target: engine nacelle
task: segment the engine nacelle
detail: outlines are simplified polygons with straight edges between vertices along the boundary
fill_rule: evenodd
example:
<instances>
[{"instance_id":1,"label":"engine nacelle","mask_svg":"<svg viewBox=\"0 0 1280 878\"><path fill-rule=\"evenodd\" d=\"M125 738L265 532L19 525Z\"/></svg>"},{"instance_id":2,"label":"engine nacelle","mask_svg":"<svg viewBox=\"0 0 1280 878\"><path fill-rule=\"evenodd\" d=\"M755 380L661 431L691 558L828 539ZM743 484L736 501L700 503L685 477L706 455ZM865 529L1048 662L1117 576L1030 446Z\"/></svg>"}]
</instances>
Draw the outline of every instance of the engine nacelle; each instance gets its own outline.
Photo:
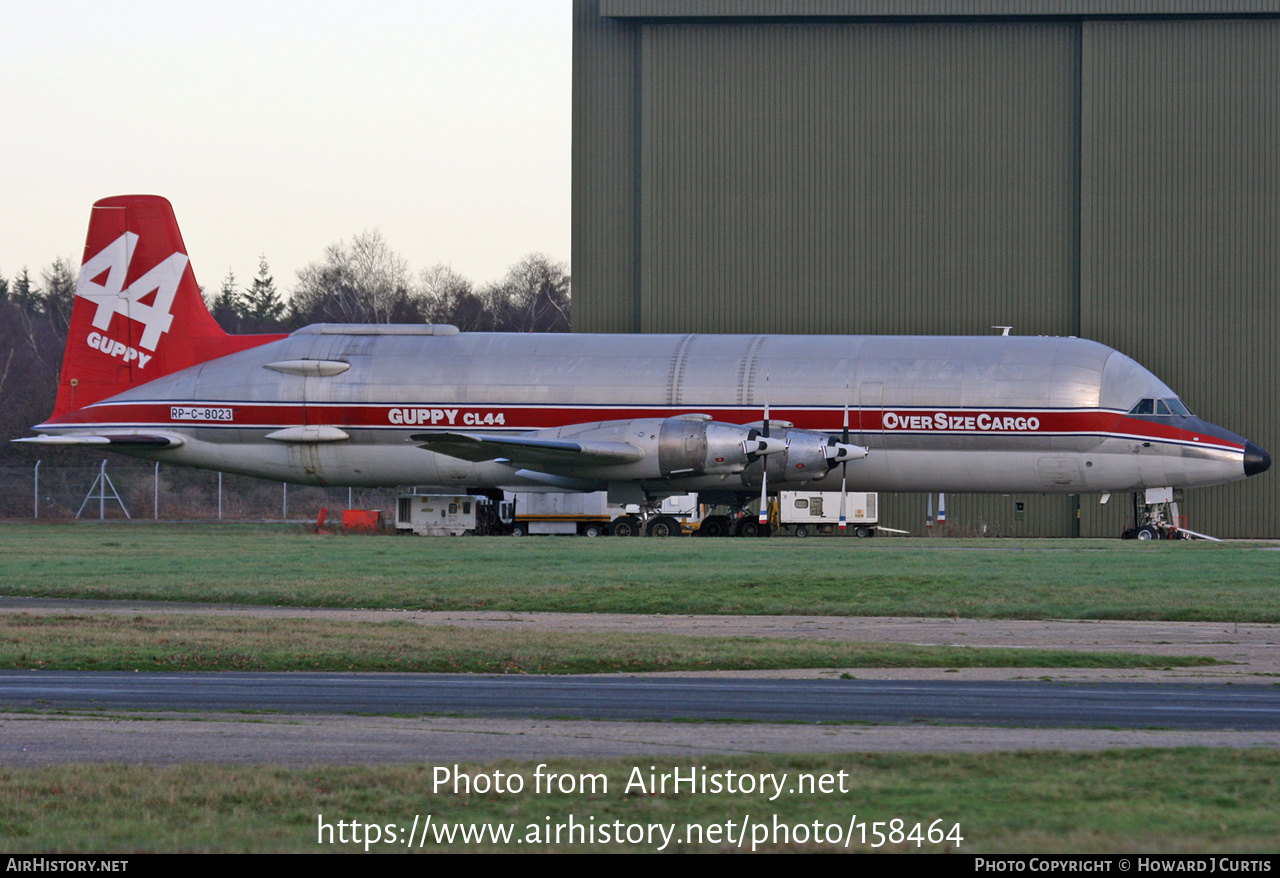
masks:
<instances>
[{"instance_id":1,"label":"engine nacelle","mask_svg":"<svg viewBox=\"0 0 1280 878\"><path fill-rule=\"evenodd\" d=\"M753 461L761 456L785 451L785 443L760 437L759 431L745 426L691 417L678 417L662 420L659 435L658 454L660 470L664 477L735 474L742 471Z\"/></svg>"},{"instance_id":2,"label":"engine nacelle","mask_svg":"<svg viewBox=\"0 0 1280 878\"><path fill-rule=\"evenodd\" d=\"M772 437L786 442L786 452L771 455L758 462L754 462L743 472L743 483L749 486L759 486L766 464L770 483L798 483L823 478L834 465L864 458L869 451L864 447L841 442L824 433L794 428L778 428Z\"/></svg>"},{"instance_id":3,"label":"engine nacelle","mask_svg":"<svg viewBox=\"0 0 1280 878\"><path fill-rule=\"evenodd\" d=\"M618 479L655 479L738 474L763 455L786 452L785 442L771 438L761 441L758 430L746 426L712 421L709 416L687 415L670 418L645 418L576 425L537 432L537 438L585 443L624 443L639 452L639 459L611 465L607 463L584 463L574 468L576 473L591 478Z\"/></svg>"},{"instance_id":4,"label":"engine nacelle","mask_svg":"<svg viewBox=\"0 0 1280 878\"><path fill-rule=\"evenodd\" d=\"M770 478L790 482L819 479L838 462L866 455L866 449L837 442L827 434L777 425L766 438L759 427L714 421L704 415L686 415L669 418L648 418L575 425L537 432L536 439L580 443L585 454L582 463L574 465L572 476L603 479L660 479L743 474L743 483L758 482L766 460ZM634 449L635 457L614 463L599 460L617 449ZM595 461L585 459L595 454Z\"/></svg>"}]
</instances>

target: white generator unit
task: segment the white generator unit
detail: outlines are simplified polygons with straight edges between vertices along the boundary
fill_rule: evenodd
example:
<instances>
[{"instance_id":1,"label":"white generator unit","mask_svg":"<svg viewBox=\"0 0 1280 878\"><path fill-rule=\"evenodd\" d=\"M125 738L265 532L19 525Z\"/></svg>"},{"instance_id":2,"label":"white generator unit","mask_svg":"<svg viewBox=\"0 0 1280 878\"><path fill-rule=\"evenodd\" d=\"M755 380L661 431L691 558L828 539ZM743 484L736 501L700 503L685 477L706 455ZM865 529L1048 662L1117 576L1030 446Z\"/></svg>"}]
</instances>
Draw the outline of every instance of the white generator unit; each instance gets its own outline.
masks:
<instances>
[{"instance_id":1,"label":"white generator unit","mask_svg":"<svg viewBox=\"0 0 1280 878\"><path fill-rule=\"evenodd\" d=\"M397 497L395 526L398 532L410 532L416 535L429 536L452 536L469 535L476 532L478 525L478 507L483 498L467 495L438 495L402 494Z\"/></svg>"},{"instance_id":2,"label":"white generator unit","mask_svg":"<svg viewBox=\"0 0 1280 878\"><path fill-rule=\"evenodd\" d=\"M801 491L780 491L779 495L778 512L778 523L798 537L808 536L811 532L830 533L838 528L841 492ZM857 537L869 537L873 535L878 524L878 493L848 492L845 498L845 509L847 525Z\"/></svg>"}]
</instances>

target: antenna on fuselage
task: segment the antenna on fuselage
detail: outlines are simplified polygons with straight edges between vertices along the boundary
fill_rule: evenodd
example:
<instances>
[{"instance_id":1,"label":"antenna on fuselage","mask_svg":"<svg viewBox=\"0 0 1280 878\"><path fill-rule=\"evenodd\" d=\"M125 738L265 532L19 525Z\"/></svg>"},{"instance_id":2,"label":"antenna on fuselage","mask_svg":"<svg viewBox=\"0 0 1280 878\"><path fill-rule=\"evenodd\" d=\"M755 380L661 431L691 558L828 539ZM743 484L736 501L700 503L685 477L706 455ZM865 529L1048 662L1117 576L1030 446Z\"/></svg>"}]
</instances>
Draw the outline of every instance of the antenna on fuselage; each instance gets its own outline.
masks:
<instances>
[{"instance_id":1,"label":"antenna on fuselage","mask_svg":"<svg viewBox=\"0 0 1280 878\"><path fill-rule=\"evenodd\" d=\"M1000 333L1003 338L1009 336L1013 327L1006 325L994 325L990 328L1004 330Z\"/></svg>"}]
</instances>

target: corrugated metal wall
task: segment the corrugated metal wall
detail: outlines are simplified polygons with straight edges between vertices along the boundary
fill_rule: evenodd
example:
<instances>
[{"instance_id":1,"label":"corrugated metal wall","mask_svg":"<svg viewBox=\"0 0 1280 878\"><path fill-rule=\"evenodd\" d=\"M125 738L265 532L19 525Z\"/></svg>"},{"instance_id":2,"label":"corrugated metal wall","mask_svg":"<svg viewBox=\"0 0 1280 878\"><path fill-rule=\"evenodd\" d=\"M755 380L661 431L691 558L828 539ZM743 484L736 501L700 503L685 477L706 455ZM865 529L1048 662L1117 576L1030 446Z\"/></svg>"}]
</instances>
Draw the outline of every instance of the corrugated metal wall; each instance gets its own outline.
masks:
<instances>
[{"instance_id":1,"label":"corrugated metal wall","mask_svg":"<svg viewBox=\"0 0 1280 878\"><path fill-rule=\"evenodd\" d=\"M1244 435L1275 454L1280 450L1280 366L1276 343L1280 322L1280 21L1272 20L1090 22L1084 26L1082 152L1083 174L1081 333L1129 353L1177 390L1195 413ZM1280 536L1277 501L1278 472L1187 494L1186 512L1208 532L1244 536ZM1084 532L1095 532L1096 506L1084 503Z\"/></svg>"},{"instance_id":2,"label":"corrugated metal wall","mask_svg":"<svg viewBox=\"0 0 1280 878\"><path fill-rule=\"evenodd\" d=\"M945 494L946 523L937 522L939 494L898 493L880 495L880 523L888 527L907 531L916 536L997 537L1035 537L1074 536L1075 498L1036 494L1004 495ZM936 517L933 528L926 527L926 517L930 512Z\"/></svg>"},{"instance_id":3,"label":"corrugated metal wall","mask_svg":"<svg viewBox=\"0 0 1280 878\"><path fill-rule=\"evenodd\" d=\"M572 177L573 181L572 250L581 255L590 293L578 294L578 255L574 256L574 328L579 331L638 332L635 316L638 312L639 170L638 100L639 96L640 31L601 17L596 0L574 0L573 133ZM587 314L576 313L580 301L586 306Z\"/></svg>"},{"instance_id":4,"label":"corrugated metal wall","mask_svg":"<svg viewBox=\"0 0 1280 878\"><path fill-rule=\"evenodd\" d=\"M1078 29L1069 25L1029 24L1010 31L997 25L733 25L646 26L643 30L641 202L641 331L759 332L766 327L798 332L927 334L988 331L991 324L1012 324L1027 335L1075 333L1077 163L1073 142L1062 135L1076 120Z\"/></svg>"},{"instance_id":5,"label":"corrugated metal wall","mask_svg":"<svg viewBox=\"0 0 1280 878\"><path fill-rule=\"evenodd\" d=\"M1280 20L1091 20L1066 14L1085 5L1105 12L1116 4L1045 1L1042 18L847 21L759 20L780 5L761 0L724 21L688 20L688 5L649 0L604 0L618 18L601 17L597 0L576 0L574 191L575 329L580 331L914 333L971 334L1010 324L1018 334L1085 335L1129 353L1178 390L1195 411L1277 452L1277 249ZM1093 499L1026 497L1023 518L1013 518L1013 498L956 498L953 521L1023 532L1114 536L1131 509L1123 497L1100 509ZM1221 488L1190 492L1185 507L1194 528L1230 536L1280 536L1280 480L1272 474ZM924 497L886 498L885 513L923 522ZM1152 2L1138 13L1210 12L1237 4ZM949 7L976 15L1004 15L975 2ZM1251 3L1246 11L1280 13L1280 3Z\"/></svg>"}]
</instances>

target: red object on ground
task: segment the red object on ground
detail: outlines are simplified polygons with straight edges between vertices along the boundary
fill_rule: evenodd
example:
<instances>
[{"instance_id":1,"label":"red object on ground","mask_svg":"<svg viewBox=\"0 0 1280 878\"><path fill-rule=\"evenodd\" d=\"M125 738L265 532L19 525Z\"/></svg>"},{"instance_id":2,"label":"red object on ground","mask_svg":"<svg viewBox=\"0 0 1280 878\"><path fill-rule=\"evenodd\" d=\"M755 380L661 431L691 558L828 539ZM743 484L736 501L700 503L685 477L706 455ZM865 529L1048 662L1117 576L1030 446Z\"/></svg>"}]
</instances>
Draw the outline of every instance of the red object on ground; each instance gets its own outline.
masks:
<instances>
[{"instance_id":1,"label":"red object on ground","mask_svg":"<svg viewBox=\"0 0 1280 878\"><path fill-rule=\"evenodd\" d=\"M342 512L342 526L344 531L362 533L376 533L382 531L382 510L355 510L349 509Z\"/></svg>"}]
</instances>

